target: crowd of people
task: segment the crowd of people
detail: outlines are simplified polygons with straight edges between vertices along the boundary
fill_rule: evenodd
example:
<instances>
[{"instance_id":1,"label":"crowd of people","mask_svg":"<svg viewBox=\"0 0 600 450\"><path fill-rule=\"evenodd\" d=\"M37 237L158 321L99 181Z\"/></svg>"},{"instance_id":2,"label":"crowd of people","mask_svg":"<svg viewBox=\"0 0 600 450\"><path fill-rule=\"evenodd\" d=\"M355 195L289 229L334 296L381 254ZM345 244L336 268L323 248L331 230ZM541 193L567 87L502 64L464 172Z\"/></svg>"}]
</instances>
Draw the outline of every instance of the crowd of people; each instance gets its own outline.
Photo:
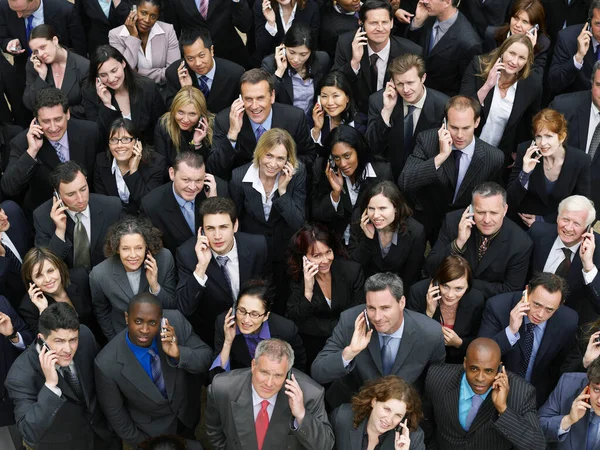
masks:
<instances>
[{"instance_id":1,"label":"crowd of people","mask_svg":"<svg viewBox=\"0 0 600 450\"><path fill-rule=\"evenodd\" d=\"M0 181L0 449L5 450L239 449L374 450L591 450L600 448L600 238L594 230L600 191L600 0L190 0L0 0Z\"/></svg>"}]
</instances>

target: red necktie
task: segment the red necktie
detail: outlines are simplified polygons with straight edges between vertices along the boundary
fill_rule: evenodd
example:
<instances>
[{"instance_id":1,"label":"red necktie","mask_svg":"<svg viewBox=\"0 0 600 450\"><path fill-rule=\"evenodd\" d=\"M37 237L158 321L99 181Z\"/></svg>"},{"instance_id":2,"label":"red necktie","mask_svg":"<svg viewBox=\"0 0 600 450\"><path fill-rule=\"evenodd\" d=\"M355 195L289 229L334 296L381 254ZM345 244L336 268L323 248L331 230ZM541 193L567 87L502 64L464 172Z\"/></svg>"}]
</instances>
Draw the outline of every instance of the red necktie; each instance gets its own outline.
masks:
<instances>
[{"instance_id":1,"label":"red necktie","mask_svg":"<svg viewBox=\"0 0 600 450\"><path fill-rule=\"evenodd\" d=\"M267 410L269 403L266 399L261 402L261 409L258 414L256 418L255 424L258 447L258 450L262 450L262 448L267 431L269 423L269 418Z\"/></svg>"}]
</instances>

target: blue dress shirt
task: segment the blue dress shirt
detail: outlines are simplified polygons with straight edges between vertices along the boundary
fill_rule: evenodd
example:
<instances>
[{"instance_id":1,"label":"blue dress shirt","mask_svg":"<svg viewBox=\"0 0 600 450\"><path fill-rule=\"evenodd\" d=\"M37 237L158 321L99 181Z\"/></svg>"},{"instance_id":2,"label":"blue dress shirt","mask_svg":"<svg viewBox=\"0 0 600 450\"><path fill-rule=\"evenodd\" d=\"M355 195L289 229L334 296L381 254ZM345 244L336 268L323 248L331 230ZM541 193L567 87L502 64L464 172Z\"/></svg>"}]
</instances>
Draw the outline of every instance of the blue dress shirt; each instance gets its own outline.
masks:
<instances>
[{"instance_id":1,"label":"blue dress shirt","mask_svg":"<svg viewBox=\"0 0 600 450\"><path fill-rule=\"evenodd\" d=\"M468 414L469 410L472 405L472 398L476 395L470 386L466 378L466 373L463 373L461 380L460 388L458 409L459 417L459 421L464 430L466 426L466 421ZM483 394L481 394L482 400L482 405L485 400L490 392L491 391L491 387Z\"/></svg>"}]
</instances>

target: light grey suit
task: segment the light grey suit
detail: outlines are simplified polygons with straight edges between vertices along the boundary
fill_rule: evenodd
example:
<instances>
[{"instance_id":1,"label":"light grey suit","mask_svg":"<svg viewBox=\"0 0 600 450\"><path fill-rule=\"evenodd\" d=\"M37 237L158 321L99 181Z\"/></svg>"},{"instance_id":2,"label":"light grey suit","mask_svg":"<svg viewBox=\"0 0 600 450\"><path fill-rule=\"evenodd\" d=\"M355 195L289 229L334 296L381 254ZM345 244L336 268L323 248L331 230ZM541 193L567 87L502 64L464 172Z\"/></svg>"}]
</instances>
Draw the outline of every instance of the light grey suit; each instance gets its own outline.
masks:
<instances>
[{"instance_id":1,"label":"light grey suit","mask_svg":"<svg viewBox=\"0 0 600 450\"><path fill-rule=\"evenodd\" d=\"M92 297L92 305L99 324L106 337L110 340L126 327L123 313L127 311L130 299L135 295L132 290L124 267L120 260L119 255L114 255L93 268L89 278ZM160 290L157 296L161 301L163 309L175 309L177 305L175 297L176 285L174 260L169 250L163 248L155 256L158 268L158 282L160 286ZM149 291L149 286L144 269L142 268L138 293Z\"/></svg>"},{"instance_id":2,"label":"light grey suit","mask_svg":"<svg viewBox=\"0 0 600 450\"><path fill-rule=\"evenodd\" d=\"M217 375L208 389L208 400L206 414L206 428L207 436L214 450L257 450L258 446L256 436L252 397L251 378L251 368L235 370ZM295 370L292 371L303 392L306 415L297 430L292 429L294 420L289 407L289 401L284 388L279 391L267 431L262 449L267 450L281 449L332 450L334 443L334 435L325 410L323 388L302 372Z\"/></svg>"},{"instance_id":3,"label":"light grey suit","mask_svg":"<svg viewBox=\"0 0 600 450\"><path fill-rule=\"evenodd\" d=\"M381 353L378 332L374 331L367 348L354 358L347 367L344 367L342 353L345 347L350 344L356 318L365 309L365 305L358 305L343 312L326 345L317 356L311 367L311 376L320 384L333 383L327 392L327 402L331 408L350 402L350 398L365 382L383 376ZM391 373L414 385L420 391L422 386L424 373L430 364L444 362L446 355L444 341L440 324L422 314L404 309L404 331Z\"/></svg>"}]
</instances>

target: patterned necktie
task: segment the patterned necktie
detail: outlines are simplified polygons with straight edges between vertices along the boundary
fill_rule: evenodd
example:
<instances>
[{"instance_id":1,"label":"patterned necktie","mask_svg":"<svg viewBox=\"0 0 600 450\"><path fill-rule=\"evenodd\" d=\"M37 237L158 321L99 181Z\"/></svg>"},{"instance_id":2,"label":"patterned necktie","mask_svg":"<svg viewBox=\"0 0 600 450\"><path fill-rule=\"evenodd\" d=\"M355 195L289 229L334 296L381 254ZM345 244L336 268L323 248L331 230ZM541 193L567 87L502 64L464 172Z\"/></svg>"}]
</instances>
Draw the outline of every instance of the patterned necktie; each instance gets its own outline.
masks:
<instances>
[{"instance_id":1,"label":"patterned necktie","mask_svg":"<svg viewBox=\"0 0 600 450\"><path fill-rule=\"evenodd\" d=\"M563 278L567 277L571 266L572 260L571 262L572 251L564 246L562 250L564 254L564 258L555 271L555 275L561 276Z\"/></svg>"},{"instance_id":2,"label":"patterned necktie","mask_svg":"<svg viewBox=\"0 0 600 450\"><path fill-rule=\"evenodd\" d=\"M258 141L262 135L266 132L266 129L261 125L259 125L256 130L255 133L257 143Z\"/></svg>"},{"instance_id":3,"label":"patterned necktie","mask_svg":"<svg viewBox=\"0 0 600 450\"><path fill-rule=\"evenodd\" d=\"M478 249L478 260L480 261L487 251L489 245L490 239L489 237L483 237L482 241Z\"/></svg>"},{"instance_id":4,"label":"patterned necktie","mask_svg":"<svg viewBox=\"0 0 600 450\"><path fill-rule=\"evenodd\" d=\"M205 19L207 18L208 8L209 4L209 0L199 0L199 11L202 17Z\"/></svg>"},{"instance_id":5,"label":"patterned necktie","mask_svg":"<svg viewBox=\"0 0 600 450\"><path fill-rule=\"evenodd\" d=\"M63 163L67 161L66 157L63 151L62 150L63 146L58 142L56 142L52 144L55 149L57 156L59 159L61 163Z\"/></svg>"},{"instance_id":6,"label":"patterned necktie","mask_svg":"<svg viewBox=\"0 0 600 450\"><path fill-rule=\"evenodd\" d=\"M483 401L483 397L477 394L472 397L472 404L468 412L465 424L465 431L469 430Z\"/></svg>"},{"instance_id":7,"label":"patterned necktie","mask_svg":"<svg viewBox=\"0 0 600 450\"><path fill-rule=\"evenodd\" d=\"M395 361L395 355L393 355L391 345L392 339L395 339L391 336L382 336L383 344L381 349L381 353L383 373L384 376L390 374L392 370L393 365Z\"/></svg>"},{"instance_id":8,"label":"patterned necktie","mask_svg":"<svg viewBox=\"0 0 600 450\"><path fill-rule=\"evenodd\" d=\"M407 110L407 114L404 118L404 149L405 151L410 148L411 140L412 142L414 124L413 119L413 114L416 108L414 105L408 105Z\"/></svg>"},{"instance_id":9,"label":"patterned necktie","mask_svg":"<svg viewBox=\"0 0 600 450\"><path fill-rule=\"evenodd\" d=\"M164 378L162 372L160 357L151 347L148 351L148 353L151 357L151 366L152 380L164 398L167 398L167 396Z\"/></svg>"},{"instance_id":10,"label":"patterned necktie","mask_svg":"<svg viewBox=\"0 0 600 450\"><path fill-rule=\"evenodd\" d=\"M8 262L8 267L11 272L16 273L20 273L22 265L18 258L16 256L11 250L5 242L1 242L5 250L5 258L7 258Z\"/></svg>"},{"instance_id":11,"label":"patterned necktie","mask_svg":"<svg viewBox=\"0 0 600 450\"><path fill-rule=\"evenodd\" d=\"M63 377L67 383L81 403L86 404L84 393L79 379L72 370L68 366L62 368Z\"/></svg>"},{"instance_id":12,"label":"patterned necktie","mask_svg":"<svg viewBox=\"0 0 600 450\"><path fill-rule=\"evenodd\" d=\"M261 409L256 417L255 426L258 448L258 450L262 450L263 445L269 424L269 418L267 410L269 403L266 399L261 402Z\"/></svg>"},{"instance_id":13,"label":"patterned necktie","mask_svg":"<svg viewBox=\"0 0 600 450\"><path fill-rule=\"evenodd\" d=\"M527 370L533 349L534 339L534 330L538 326L532 323L528 323L526 326L525 336L523 338L523 360L520 369L518 373L522 378L526 378Z\"/></svg>"},{"instance_id":14,"label":"patterned necktie","mask_svg":"<svg viewBox=\"0 0 600 450\"><path fill-rule=\"evenodd\" d=\"M74 229L73 242L74 240L74 267L85 267L88 271L91 269L90 254L90 248L89 239L86 230L82 221L82 213L76 213L76 223Z\"/></svg>"},{"instance_id":15,"label":"patterned necktie","mask_svg":"<svg viewBox=\"0 0 600 450\"><path fill-rule=\"evenodd\" d=\"M589 422L587 436L586 446L586 450L593 450L598 442L598 430L600 422L600 417L593 412L590 412L591 416L591 420Z\"/></svg>"},{"instance_id":16,"label":"patterned necktie","mask_svg":"<svg viewBox=\"0 0 600 450\"><path fill-rule=\"evenodd\" d=\"M205 75L201 75L198 79L199 87L205 98L208 98L210 91L207 81L208 81L208 77Z\"/></svg>"},{"instance_id":17,"label":"patterned necktie","mask_svg":"<svg viewBox=\"0 0 600 450\"><path fill-rule=\"evenodd\" d=\"M590 145L588 150L588 154L591 160L594 156L597 151L597 150L600 145L600 121L599 121L594 131ZM597 47L600 48L600 45Z\"/></svg>"},{"instance_id":18,"label":"patterned necktie","mask_svg":"<svg viewBox=\"0 0 600 450\"><path fill-rule=\"evenodd\" d=\"M371 83L371 92L376 92L378 89L378 74L377 61L379 60L379 56L375 53L374 53L369 57L370 61Z\"/></svg>"},{"instance_id":19,"label":"patterned necktie","mask_svg":"<svg viewBox=\"0 0 600 450\"><path fill-rule=\"evenodd\" d=\"M235 297L233 295L233 290L232 286L231 279L228 268L227 269L227 264L230 260L228 256L219 256L221 255L215 257L219 265L222 273L226 281L228 288L229 294L233 301L235 301Z\"/></svg>"}]
</instances>

